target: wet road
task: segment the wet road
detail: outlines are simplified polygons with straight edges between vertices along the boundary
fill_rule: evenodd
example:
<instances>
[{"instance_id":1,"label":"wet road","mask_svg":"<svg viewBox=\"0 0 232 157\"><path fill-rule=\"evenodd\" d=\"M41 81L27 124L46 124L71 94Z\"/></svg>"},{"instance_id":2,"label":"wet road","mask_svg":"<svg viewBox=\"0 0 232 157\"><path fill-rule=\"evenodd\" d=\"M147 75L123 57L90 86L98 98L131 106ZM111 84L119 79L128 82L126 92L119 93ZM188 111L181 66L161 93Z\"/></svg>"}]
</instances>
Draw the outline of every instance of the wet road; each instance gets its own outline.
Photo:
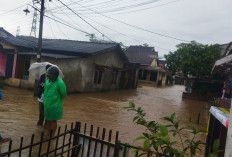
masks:
<instances>
[{"instance_id":1,"label":"wet road","mask_svg":"<svg viewBox=\"0 0 232 157\"><path fill-rule=\"evenodd\" d=\"M134 114L130 112L122 110L121 108L128 105L128 102L133 101L137 106L141 106L147 113L149 120L155 120L161 123L160 117L169 116L175 111L178 119L180 119L183 125L188 125L190 116L195 123L199 112L201 113L200 125L196 125L193 123L197 128L205 130L207 125L208 111L209 107L206 102L187 100L182 100L181 96L185 86L174 86L159 88L146 86L142 86L136 90L115 91L103 93L92 93L70 94L67 97L64 101L64 116L62 120L58 121L58 125L63 126L66 124L70 125L71 122L79 121L96 126L104 127L113 130L113 132L117 131L121 132L119 137L122 142L127 142L133 144L133 139L136 137L141 135L143 128L132 123L132 121ZM26 137L29 144L30 137L33 133L39 136L43 128L36 126L38 118L38 103L37 98L33 97L33 92L26 90L9 87L5 87L2 90L4 98L0 103L0 131L3 136L10 137L17 142L20 138L22 136ZM202 140L205 137L201 136Z\"/></svg>"}]
</instances>

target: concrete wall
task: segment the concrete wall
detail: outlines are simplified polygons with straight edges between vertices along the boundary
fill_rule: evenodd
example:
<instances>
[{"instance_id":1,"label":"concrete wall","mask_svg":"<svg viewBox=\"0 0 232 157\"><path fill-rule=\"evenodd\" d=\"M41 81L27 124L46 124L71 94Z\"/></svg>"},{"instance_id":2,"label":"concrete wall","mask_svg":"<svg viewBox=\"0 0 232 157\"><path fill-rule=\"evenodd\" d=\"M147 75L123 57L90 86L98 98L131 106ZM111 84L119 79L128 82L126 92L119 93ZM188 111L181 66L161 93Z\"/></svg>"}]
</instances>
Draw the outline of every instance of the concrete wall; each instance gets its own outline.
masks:
<instances>
[{"instance_id":1,"label":"concrete wall","mask_svg":"<svg viewBox=\"0 0 232 157\"><path fill-rule=\"evenodd\" d=\"M94 84L95 64L93 63L99 63L104 64L111 67L113 66L123 68L124 62L120 55L115 52L104 52L106 53L101 53L93 55L88 58L68 59L59 59L43 58L42 56L41 62L49 62L56 65L60 68L64 75L64 79L63 79L67 87L68 92L91 92L105 90L111 90L119 88L120 78L120 71L117 77L117 81L115 85L111 83L112 77L112 69L108 69L103 72L102 80L101 84ZM34 79L29 74L29 80L28 87L33 89L34 85ZM31 64L35 62L37 58L32 58L31 60Z\"/></svg>"}]
</instances>

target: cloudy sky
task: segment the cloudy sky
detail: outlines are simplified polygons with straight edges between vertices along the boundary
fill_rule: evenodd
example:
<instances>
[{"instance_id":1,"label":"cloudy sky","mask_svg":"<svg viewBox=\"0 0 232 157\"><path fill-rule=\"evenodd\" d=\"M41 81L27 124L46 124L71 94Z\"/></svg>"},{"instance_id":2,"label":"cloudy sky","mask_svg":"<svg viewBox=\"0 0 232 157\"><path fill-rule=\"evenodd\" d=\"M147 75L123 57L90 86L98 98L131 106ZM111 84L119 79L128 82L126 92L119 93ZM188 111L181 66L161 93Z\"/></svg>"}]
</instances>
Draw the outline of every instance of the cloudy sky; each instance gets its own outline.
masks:
<instances>
[{"instance_id":1,"label":"cloudy sky","mask_svg":"<svg viewBox=\"0 0 232 157\"><path fill-rule=\"evenodd\" d=\"M232 41L232 0L52 0L50 3L49 0L45 0L46 15L44 21L44 29L43 36L47 38L88 41L89 37L85 35L94 33L98 39L110 40L124 43L126 45L140 45L146 43L154 47L158 51L160 56L176 50L176 45L180 43L194 40L204 44L213 44L217 43L222 44ZM15 35L18 25L20 28L19 35L30 35L34 9L30 6L33 5L32 0L1 0L0 11L0 27L4 27L4 29ZM26 16L23 10L27 8L31 11ZM37 21L37 37L38 33L39 24ZM34 6L40 8L39 3ZM66 8L63 4L68 6Z\"/></svg>"}]
</instances>

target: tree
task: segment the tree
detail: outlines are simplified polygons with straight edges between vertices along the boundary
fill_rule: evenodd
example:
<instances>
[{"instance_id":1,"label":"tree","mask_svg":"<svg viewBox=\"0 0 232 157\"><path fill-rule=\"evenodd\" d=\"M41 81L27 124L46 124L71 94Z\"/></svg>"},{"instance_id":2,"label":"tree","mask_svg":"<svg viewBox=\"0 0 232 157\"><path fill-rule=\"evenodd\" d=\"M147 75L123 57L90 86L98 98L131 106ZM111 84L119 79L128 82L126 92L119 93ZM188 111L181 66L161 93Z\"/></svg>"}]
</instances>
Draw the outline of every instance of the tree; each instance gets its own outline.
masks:
<instances>
[{"instance_id":1,"label":"tree","mask_svg":"<svg viewBox=\"0 0 232 157\"><path fill-rule=\"evenodd\" d=\"M216 60L220 58L220 54L221 50L218 44L210 45L205 45L198 43L194 41L189 42L191 43L182 43L178 45L177 44L177 49L175 52L171 52L167 55L165 55L168 70L173 73L174 73L181 70L186 78L188 74L198 77L205 78L210 78L212 68Z\"/></svg>"}]
</instances>

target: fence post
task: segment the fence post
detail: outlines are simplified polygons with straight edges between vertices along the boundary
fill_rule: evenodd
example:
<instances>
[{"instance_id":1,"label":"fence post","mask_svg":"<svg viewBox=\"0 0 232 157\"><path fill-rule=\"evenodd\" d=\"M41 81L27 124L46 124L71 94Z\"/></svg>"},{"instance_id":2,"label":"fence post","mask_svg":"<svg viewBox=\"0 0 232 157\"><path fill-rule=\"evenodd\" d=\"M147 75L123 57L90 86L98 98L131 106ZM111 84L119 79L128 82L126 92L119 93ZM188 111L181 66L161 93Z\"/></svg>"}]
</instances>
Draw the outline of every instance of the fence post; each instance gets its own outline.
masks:
<instances>
[{"instance_id":1,"label":"fence post","mask_svg":"<svg viewBox=\"0 0 232 157\"><path fill-rule=\"evenodd\" d=\"M113 157L118 157L119 150L120 146L119 147L118 140L119 132L118 131L116 132L115 145L114 153Z\"/></svg>"},{"instance_id":2,"label":"fence post","mask_svg":"<svg viewBox=\"0 0 232 157\"><path fill-rule=\"evenodd\" d=\"M78 132L80 132L81 123L80 122L76 122L75 124L75 128L73 130L73 135L74 133L73 140L73 147L71 157L77 157L79 152L78 150L80 149L76 147L78 144L78 136L76 132L80 133Z\"/></svg>"}]
</instances>

